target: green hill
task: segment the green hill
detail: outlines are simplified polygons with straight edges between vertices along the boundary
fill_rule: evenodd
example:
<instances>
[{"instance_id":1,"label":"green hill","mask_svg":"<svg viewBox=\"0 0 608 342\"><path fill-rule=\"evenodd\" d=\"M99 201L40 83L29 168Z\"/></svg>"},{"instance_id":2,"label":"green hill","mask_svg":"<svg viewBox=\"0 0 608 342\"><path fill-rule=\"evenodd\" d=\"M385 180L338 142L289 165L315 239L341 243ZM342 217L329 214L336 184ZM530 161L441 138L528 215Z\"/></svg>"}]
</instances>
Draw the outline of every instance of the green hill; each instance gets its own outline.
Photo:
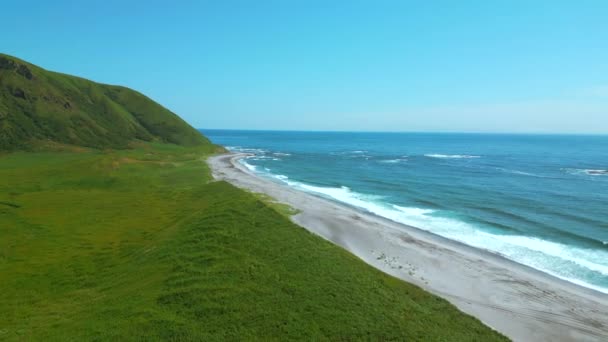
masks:
<instances>
[{"instance_id":1,"label":"green hill","mask_svg":"<svg viewBox=\"0 0 608 342\"><path fill-rule=\"evenodd\" d=\"M8 55L0 54L0 150L13 150L27 148L34 142L45 141L96 148L124 148L134 141L164 142L187 146L209 144L209 141L175 114L140 93L124 87L101 84L81 78L49 71Z\"/></svg>"}]
</instances>

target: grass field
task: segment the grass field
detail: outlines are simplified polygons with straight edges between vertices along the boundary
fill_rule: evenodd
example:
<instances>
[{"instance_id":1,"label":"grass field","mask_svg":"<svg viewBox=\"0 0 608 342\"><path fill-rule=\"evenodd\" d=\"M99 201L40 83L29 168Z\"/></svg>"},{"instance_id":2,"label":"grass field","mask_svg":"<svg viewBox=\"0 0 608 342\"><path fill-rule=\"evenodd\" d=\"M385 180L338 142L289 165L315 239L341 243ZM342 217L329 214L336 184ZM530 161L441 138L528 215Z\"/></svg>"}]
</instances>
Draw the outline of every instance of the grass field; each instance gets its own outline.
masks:
<instances>
[{"instance_id":1,"label":"grass field","mask_svg":"<svg viewBox=\"0 0 608 342\"><path fill-rule=\"evenodd\" d=\"M224 182L212 182L204 158L213 147L189 148L158 144L144 144L132 150L90 150L43 152L22 152L0 155L0 340L233 340L237 339L278 340L292 339L323 340L493 341L506 339L441 299L372 268L345 251L309 233L288 221L289 208L267 204L269 200L240 190Z\"/></svg>"}]
</instances>

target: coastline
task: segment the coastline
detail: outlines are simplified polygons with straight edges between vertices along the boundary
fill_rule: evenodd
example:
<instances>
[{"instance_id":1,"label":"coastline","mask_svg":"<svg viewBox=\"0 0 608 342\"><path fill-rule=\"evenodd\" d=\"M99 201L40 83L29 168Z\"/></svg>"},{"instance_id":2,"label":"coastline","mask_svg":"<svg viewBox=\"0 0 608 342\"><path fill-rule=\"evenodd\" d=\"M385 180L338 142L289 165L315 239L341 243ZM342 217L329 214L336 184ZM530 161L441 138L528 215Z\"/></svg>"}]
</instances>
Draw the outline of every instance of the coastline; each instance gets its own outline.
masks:
<instances>
[{"instance_id":1,"label":"coastline","mask_svg":"<svg viewBox=\"0 0 608 342\"><path fill-rule=\"evenodd\" d=\"M225 180L238 187L268 195L300 211L291 218L294 222L308 230L344 248L374 267L403 280L417 285L428 291L446 299L463 311L479 319L486 324L515 340L554 341L600 341L608 335L608 295L574 284L512 261L495 254L459 243L413 227L408 226L332 201L303 192L258 176L246 169L238 160L248 154L223 154L209 158L208 163L215 179Z\"/></svg>"}]
</instances>

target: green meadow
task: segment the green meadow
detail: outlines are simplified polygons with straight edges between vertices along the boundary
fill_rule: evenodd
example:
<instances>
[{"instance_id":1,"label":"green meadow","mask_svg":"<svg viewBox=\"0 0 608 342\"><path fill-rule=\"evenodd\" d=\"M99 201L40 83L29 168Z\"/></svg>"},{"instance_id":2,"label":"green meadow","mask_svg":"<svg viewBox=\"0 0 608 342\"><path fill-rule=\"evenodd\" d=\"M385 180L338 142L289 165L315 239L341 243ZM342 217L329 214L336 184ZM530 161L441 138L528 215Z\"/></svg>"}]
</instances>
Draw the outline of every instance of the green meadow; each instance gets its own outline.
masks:
<instances>
[{"instance_id":1,"label":"green meadow","mask_svg":"<svg viewBox=\"0 0 608 342\"><path fill-rule=\"evenodd\" d=\"M139 143L136 148L121 150L104 150L56 147L51 151L5 153L0 156L0 340L14 341L39 340L280 340L291 339L326 340L502 341L506 339L477 320L461 312L444 300L374 269L347 252L293 224L287 218L291 210L264 197L240 190L225 182L213 182L204 159L216 150L214 146L188 147L156 143Z\"/></svg>"}]
</instances>

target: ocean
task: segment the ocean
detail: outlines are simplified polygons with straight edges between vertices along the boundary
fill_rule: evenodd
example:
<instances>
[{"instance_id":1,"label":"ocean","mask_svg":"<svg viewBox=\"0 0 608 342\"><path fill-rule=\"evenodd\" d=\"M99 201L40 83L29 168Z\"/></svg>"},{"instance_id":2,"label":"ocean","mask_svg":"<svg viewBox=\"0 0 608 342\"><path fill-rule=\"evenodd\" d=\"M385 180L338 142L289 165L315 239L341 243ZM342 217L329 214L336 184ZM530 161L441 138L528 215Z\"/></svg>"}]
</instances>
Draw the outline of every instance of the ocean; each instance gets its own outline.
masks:
<instances>
[{"instance_id":1,"label":"ocean","mask_svg":"<svg viewBox=\"0 0 608 342\"><path fill-rule=\"evenodd\" d=\"M242 162L252 171L282 184L339 202L491 252L574 283L608 293L608 136L421 133L303 132L267 131L201 130L210 140L235 152L252 153Z\"/></svg>"}]
</instances>

